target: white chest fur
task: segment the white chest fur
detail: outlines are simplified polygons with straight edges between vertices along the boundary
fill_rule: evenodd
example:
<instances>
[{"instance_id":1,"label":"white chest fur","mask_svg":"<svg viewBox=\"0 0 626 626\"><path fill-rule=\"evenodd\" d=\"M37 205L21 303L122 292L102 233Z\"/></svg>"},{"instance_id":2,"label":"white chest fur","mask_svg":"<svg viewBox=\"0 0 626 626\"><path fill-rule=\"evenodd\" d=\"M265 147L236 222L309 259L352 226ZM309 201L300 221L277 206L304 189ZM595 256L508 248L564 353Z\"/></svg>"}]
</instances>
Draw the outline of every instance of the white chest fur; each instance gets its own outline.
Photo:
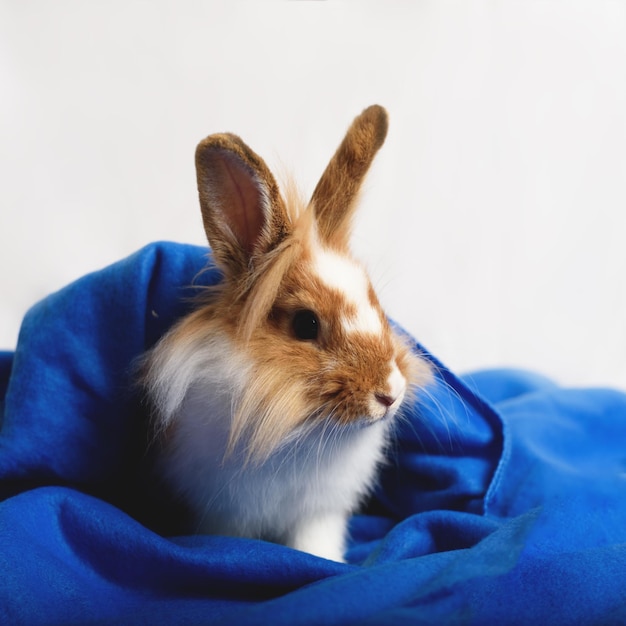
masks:
<instances>
[{"instance_id":1,"label":"white chest fur","mask_svg":"<svg viewBox=\"0 0 626 626\"><path fill-rule=\"evenodd\" d=\"M382 459L389 421L343 426L329 420L296 432L262 463L245 463L245 449L237 448L225 458L232 412L232 393L246 380L246 365L242 361L236 369L213 368L211 354L216 354L214 343L203 359L202 376L184 384L175 377L180 370L170 361L171 375L162 378L162 383L187 388L182 401L171 416L164 416L173 425L160 469L167 483L180 494L195 514L197 530L202 532L267 539L335 560L342 560L348 516L372 487L377 467Z\"/></svg>"}]
</instances>

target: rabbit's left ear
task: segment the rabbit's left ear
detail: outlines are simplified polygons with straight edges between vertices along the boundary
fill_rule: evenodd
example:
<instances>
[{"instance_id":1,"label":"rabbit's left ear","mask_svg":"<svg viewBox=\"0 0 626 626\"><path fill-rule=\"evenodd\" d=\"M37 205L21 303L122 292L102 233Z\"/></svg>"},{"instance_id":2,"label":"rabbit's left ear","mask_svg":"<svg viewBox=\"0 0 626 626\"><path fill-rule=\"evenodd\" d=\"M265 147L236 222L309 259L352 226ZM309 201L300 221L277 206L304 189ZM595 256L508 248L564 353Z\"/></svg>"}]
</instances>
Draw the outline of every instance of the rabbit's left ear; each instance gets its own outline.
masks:
<instances>
[{"instance_id":1,"label":"rabbit's left ear","mask_svg":"<svg viewBox=\"0 0 626 626\"><path fill-rule=\"evenodd\" d=\"M265 162L236 135L226 133L212 135L203 140L196 149L196 171L202 216L206 234L216 259L228 278L236 280L249 271L255 257L265 254L284 239L290 228L286 210L276 182Z\"/></svg>"},{"instance_id":2,"label":"rabbit's left ear","mask_svg":"<svg viewBox=\"0 0 626 626\"><path fill-rule=\"evenodd\" d=\"M352 123L345 137L329 163L313 193L311 200L318 223L318 230L323 241L332 247L346 248L348 244L352 217L361 185L378 150L384 142L388 128L388 117L385 109L378 105L373 105L364 110Z\"/></svg>"}]
</instances>

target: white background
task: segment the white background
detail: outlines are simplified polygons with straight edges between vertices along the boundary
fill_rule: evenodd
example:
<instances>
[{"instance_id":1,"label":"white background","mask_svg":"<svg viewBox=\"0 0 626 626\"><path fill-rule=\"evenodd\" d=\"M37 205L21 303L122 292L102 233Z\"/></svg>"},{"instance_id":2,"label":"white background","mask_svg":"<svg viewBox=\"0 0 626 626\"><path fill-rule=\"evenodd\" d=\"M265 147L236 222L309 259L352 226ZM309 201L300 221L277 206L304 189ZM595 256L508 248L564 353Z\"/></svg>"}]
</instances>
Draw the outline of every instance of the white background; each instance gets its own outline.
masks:
<instances>
[{"instance_id":1,"label":"white background","mask_svg":"<svg viewBox=\"0 0 626 626\"><path fill-rule=\"evenodd\" d=\"M370 103L382 103L390 112L390 133L369 178L354 239L355 253L367 263L387 310L455 371L506 364L539 370L566 384L626 385L626 3L603 1L362 1L168 1L0 0L0 348L14 349L21 317L32 303L83 274L117 260L154 239L204 243L196 195L192 155L197 141L209 133L227 130L238 133L275 168L291 171L309 193L354 115Z\"/></svg>"}]
</instances>

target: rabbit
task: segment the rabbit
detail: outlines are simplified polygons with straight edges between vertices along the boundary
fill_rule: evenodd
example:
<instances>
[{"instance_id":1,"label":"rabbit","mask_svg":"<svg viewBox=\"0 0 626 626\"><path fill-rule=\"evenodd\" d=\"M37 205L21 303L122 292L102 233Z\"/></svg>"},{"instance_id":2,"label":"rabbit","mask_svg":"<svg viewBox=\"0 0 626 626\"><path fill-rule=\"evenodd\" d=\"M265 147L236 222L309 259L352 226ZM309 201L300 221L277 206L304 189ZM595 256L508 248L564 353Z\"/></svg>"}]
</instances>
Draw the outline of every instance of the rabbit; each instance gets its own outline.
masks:
<instances>
[{"instance_id":1,"label":"rabbit","mask_svg":"<svg viewBox=\"0 0 626 626\"><path fill-rule=\"evenodd\" d=\"M155 415L155 428L162 442L157 468L165 484L187 505L197 532L263 539L339 562L344 561L349 517L373 488L400 405L431 378L431 367L387 321L364 267L351 256L348 242L361 183L387 134L388 120L385 109L375 104L357 115L306 204L291 188L283 195L265 162L235 134L212 134L198 144L195 156L200 205L205 232L222 281L204 294L201 304L164 335L146 357L143 383Z\"/></svg>"}]
</instances>

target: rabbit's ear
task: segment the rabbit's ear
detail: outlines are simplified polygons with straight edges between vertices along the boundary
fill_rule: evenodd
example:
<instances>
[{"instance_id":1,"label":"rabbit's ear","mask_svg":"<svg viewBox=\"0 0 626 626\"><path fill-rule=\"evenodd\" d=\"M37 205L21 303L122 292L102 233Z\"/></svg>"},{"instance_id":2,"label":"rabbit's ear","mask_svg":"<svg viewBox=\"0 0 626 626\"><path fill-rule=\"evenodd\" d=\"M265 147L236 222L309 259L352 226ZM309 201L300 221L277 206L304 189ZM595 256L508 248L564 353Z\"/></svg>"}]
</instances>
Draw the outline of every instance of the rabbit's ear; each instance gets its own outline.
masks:
<instances>
[{"instance_id":1,"label":"rabbit's ear","mask_svg":"<svg viewBox=\"0 0 626 626\"><path fill-rule=\"evenodd\" d=\"M285 206L274 178L264 161L247 146L237 135L225 134L212 135L201 141L196 150L196 170L202 217L207 238L219 265L230 278L235 277L248 270L254 258L267 252L283 240L289 230Z\"/></svg>"},{"instance_id":2,"label":"rabbit's ear","mask_svg":"<svg viewBox=\"0 0 626 626\"><path fill-rule=\"evenodd\" d=\"M388 118L384 107L373 105L364 110L352 123L339 147L329 163L314 191L311 199L317 219L320 236L329 245L341 248L347 247L350 234L351 220L360 188L375 155L384 142L388 127Z\"/></svg>"}]
</instances>

